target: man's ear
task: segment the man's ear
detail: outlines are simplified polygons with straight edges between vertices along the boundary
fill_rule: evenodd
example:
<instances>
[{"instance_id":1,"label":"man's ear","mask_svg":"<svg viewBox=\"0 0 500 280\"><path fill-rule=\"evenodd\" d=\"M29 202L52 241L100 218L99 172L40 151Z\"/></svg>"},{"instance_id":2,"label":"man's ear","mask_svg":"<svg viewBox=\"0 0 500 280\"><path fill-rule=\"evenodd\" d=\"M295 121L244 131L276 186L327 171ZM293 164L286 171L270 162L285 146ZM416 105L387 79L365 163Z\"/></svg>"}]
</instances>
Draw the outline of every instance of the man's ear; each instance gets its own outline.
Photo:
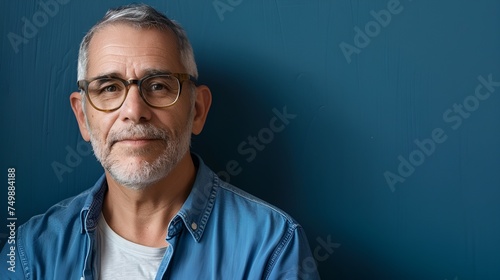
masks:
<instances>
[{"instance_id":1,"label":"man's ear","mask_svg":"<svg viewBox=\"0 0 500 280\"><path fill-rule=\"evenodd\" d=\"M90 141L90 135L86 125L84 113L82 104L84 96L79 92L73 92L70 96L70 100L71 106L77 120L81 135L85 141Z\"/></svg>"},{"instance_id":2,"label":"man's ear","mask_svg":"<svg viewBox=\"0 0 500 280\"><path fill-rule=\"evenodd\" d=\"M211 91L206 85L201 85L196 87L195 105L194 110L195 110L194 115L192 133L196 135L200 134L203 128L211 105L212 99Z\"/></svg>"}]
</instances>

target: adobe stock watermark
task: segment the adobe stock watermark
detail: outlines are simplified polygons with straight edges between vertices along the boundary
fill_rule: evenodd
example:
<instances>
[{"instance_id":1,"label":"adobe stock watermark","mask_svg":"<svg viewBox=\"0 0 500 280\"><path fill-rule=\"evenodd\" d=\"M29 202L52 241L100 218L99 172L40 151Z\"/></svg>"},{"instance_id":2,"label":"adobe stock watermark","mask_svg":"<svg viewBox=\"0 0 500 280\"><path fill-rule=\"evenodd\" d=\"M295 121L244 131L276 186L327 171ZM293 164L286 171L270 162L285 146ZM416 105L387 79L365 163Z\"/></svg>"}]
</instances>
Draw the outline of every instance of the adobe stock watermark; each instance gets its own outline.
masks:
<instances>
[{"instance_id":1,"label":"adobe stock watermark","mask_svg":"<svg viewBox=\"0 0 500 280\"><path fill-rule=\"evenodd\" d=\"M413 142L416 146L414 150L410 152L406 158L401 155L397 157L399 163L397 168L397 172L385 171L383 175L391 191L394 192L397 183L402 183L415 172L416 168L422 165L426 159L434 154L439 144L443 144L448 138L446 131L440 127L436 127L431 132L429 137L421 140L416 138ZM486 78L481 75L477 78L479 82L475 88L474 93L465 97L461 103L455 103L449 108L443 112L442 117L445 124L453 131L458 130L466 119L470 118L473 112L477 110L482 102L488 100L497 87L500 87L500 81L498 82L493 80L493 75L489 74Z\"/></svg>"},{"instance_id":2,"label":"adobe stock watermark","mask_svg":"<svg viewBox=\"0 0 500 280\"><path fill-rule=\"evenodd\" d=\"M74 168L75 168L81 164L83 157L90 155L93 151L91 145L82 139L77 143L76 150L68 145L64 148L67 152L66 154L64 163L59 162L54 160L51 164L53 170L60 183L64 182L63 181L63 176L65 173L69 173L73 172Z\"/></svg>"},{"instance_id":3,"label":"adobe stock watermark","mask_svg":"<svg viewBox=\"0 0 500 280\"><path fill-rule=\"evenodd\" d=\"M272 109L273 114L267 126L262 128L254 135L249 135L246 140L240 142L237 148L239 155L244 156L244 160L249 163L253 161L257 156L258 152L262 151L275 139L275 134L283 131L297 115L289 113L285 105L281 111L275 108ZM52 161L51 166L60 183L63 181L63 174L73 172L74 168L80 165L84 157L93 153L92 146L81 138L75 149L69 145L65 146L66 154L64 162ZM237 176L244 170L238 160L228 160L225 165L225 169L218 172L217 175L225 181L229 183L232 176Z\"/></svg>"},{"instance_id":4,"label":"adobe stock watermark","mask_svg":"<svg viewBox=\"0 0 500 280\"><path fill-rule=\"evenodd\" d=\"M262 151L274 140L275 134L281 132L289 125L291 120L295 119L298 115L289 113L286 106L284 106L281 111L275 108L272 109L273 115L266 127L261 128L255 135L249 135L246 140L239 143L237 150L239 155L245 157L244 159L247 163L251 163L257 156L258 152ZM220 171L216 174L229 184L231 176L238 176L243 170L238 160L229 160L225 166L225 170Z\"/></svg>"},{"instance_id":5,"label":"adobe stock watermark","mask_svg":"<svg viewBox=\"0 0 500 280\"><path fill-rule=\"evenodd\" d=\"M236 7L240 5L243 1L244 0L214 0L212 3L213 6L221 22L224 21L224 13L229 12L233 12Z\"/></svg>"},{"instance_id":6,"label":"adobe stock watermark","mask_svg":"<svg viewBox=\"0 0 500 280\"><path fill-rule=\"evenodd\" d=\"M59 13L60 9L60 5L66 5L70 0L43 0L39 2L39 9L31 17L31 19L23 16L21 20L23 23L21 29L18 33L12 32L7 33L7 37L16 55L19 51L19 47L23 44L25 45L29 43L29 40L34 38L38 34L39 30L48 24L50 18L54 17Z\"/></svg>"},{"instance_id":7,"label":"adobe stock watermark","mask_svg":"<svg viewBox=\"0 0 500 280\"><path fill-rule=\"evenodd\" d=\"M318 271L318 263L326 261L341 245L340 243L335 243L331 241L331 237L329 234L326 238L326 240L318 236L316 239L316 247L312 251L314 256L309 256L305 258L301 261L300 266L297 266L288 271L285 272L281 275L279 275L279 279L300 279L305 280L310 279L310 275Z\"/></svg>"},{"instance_id":8,"label":"adobe stock watermark","mask_svg":"<svg viewBox=\"0 0 500 280\"><path fill-rule=\"evenodd\" d=\"M273 115L269 121L268 125L259 130L256 135L249 135L246 140L242 141L238 146L238 151L240 156L249 155L244 159L249 163L255 160L258 151L262 151L269 144L273 141L275 133L280 133L289 125L291 120L295 119L297 115L288 113L286 105L281 111L275 108L272 109ZM209 181L201 189L194 188L192 189L194 211L198 214L206 208L205 204L213 194L213 182ZM238 160L230 160L226 162L225 169L216 173L221 179L230 184L231 176L238 176L243 170Z\"/></svg>"},{"instance_id":9,"label":"adobe stock watermark","mask_svg":"<svg viewBox=\"0 0 500 280\"><path fill-rule=\"evenodd\" d=\"M373 10L370 11L370 15L372 16L373 20L367 22L362 30L359 26L354 26L355 34L353 38L353 45L343 41L338 45L343 54L346 60L350 64L352 61L351 56L354 54L360 54L362 50L370 45L372 39L376 37L381 33L382 29L387 27L391 22L393 16L401 13L404 9L399 0L389 0L387 3L386 8L377 12ZM411 2L413 0L407 0Z\"/></svg>"}]
</instances>

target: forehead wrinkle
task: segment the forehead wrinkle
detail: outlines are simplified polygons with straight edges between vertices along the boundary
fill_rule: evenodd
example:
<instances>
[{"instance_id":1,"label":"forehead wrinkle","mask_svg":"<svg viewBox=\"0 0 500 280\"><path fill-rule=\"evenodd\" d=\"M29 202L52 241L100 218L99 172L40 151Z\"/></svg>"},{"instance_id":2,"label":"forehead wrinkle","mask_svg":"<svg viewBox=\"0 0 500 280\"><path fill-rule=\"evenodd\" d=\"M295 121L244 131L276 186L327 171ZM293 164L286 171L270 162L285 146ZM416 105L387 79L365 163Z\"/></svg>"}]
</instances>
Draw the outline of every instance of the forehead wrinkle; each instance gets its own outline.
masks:
<instances>
[{"instance_id":1,"label":"forehead wrinkle","mask_svg":"<svg viewBox=\"0 0 500 280\"><path fill-rule=\"evenodd\" d=\"M115 25L106 27L98 31L92 39L89 48L89 62L87 67L89 76L93 72L99 72L98 75L109 73L122 73L121 78L137 78L149 69L167 70L169 72L177 72L185 69L181 60L180 55L176 41L171 39L170 34L166 35L156 30L145 30L144 33L138 34L137 32L144 32L125 25Z\"/></svg>"},{"instance_id":2,"label":"forehead wrinkle","mask_svg":"<svg viewBox=\"0 0 500 280\"><path fill-rule=\"evenodd\" d=\"M92 50L89 54L89 61L92 61L92 58L99 61L110 59L111 61L116 60L122 60L129 61L135 58L145 58L150 57L155 60L162 59L169 60L175 55L169 54L168 50L158 47L135 47L113 46L105 46L94 53ZM156 50L152 52L151 50Z\"/></svg>"},{"instance_id":3,"label":"forehead wrinkle","mask_svg":"<svg viewBox=\"0 0 500 280\"><path fill-rule=\"evenodd\" d=\"M155 74L168 74L173 73L172 68L163 64L149 64L145 65L141 64L129 64L122 62L115 62L111 63L105 63L105 65L95 65L94 68L99 69L98 72L94 73L88 72L91 73L92 77L107 76L119 77L125 79L134 79L141 78L148 75Z\"/></svg>"},{"instance_id":4,"label":"forehead wrinkle","mask_svg":"<svg viewBox=\"0 0 500 280\"><path fill-rule=\"evenodd\" d=\"M109 73L122 73L120 76L125 79L126 70L131 70L140 76L145 73L162 71L160 72L172 72L171 67L175 67L177 62L170 63L172 60L165 56L148 54L136 55L129 55L125 56L116 54L107 54L95 57L91 56L89 60L89 73L93 76L100 76ZM93 73L96 69L98 69L98 73L94 74ZM129 77L133 79L137 77Z\"/></svg>"}]
</instances>

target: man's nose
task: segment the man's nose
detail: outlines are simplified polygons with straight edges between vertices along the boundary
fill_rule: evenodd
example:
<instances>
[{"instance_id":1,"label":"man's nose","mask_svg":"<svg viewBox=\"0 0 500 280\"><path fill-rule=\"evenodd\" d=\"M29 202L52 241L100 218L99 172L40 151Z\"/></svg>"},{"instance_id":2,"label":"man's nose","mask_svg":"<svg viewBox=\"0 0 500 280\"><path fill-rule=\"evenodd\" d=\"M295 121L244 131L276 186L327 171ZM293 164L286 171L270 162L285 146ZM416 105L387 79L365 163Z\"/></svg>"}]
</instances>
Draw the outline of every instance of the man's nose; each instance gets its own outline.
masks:
<instances>
[{"instance_id":1,"label":"man's nose","mask_svg":"<svg viewBox=\"0 0 500 280\"><path fill-rule=\"evenodd\" d=\"M151 118L151 108L143 99L140 94L139 89L137 84L132 84L128 86L128 93L120 109L120 118L124 121L131 121L135 123L145 122Z\"/></svg>"}]
</instances>

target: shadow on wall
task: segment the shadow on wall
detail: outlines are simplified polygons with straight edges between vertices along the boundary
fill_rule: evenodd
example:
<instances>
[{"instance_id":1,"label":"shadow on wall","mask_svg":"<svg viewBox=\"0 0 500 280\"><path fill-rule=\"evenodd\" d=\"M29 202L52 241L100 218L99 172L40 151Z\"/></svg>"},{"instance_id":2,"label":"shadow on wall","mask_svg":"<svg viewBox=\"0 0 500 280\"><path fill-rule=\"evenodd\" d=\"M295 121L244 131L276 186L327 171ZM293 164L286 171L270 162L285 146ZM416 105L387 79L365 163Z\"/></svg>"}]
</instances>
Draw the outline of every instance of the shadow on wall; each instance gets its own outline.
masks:
<instances>
[{"instance_id":1,"label":"shadow on wall","mask_svg":"<svg viewBox=\"0 0 500 280\"><path fill-rule=\"evenodd\" d=\"M230 50L205 50L207 53L197 54L200 77L200 83L208 85L212 91L213 101L207 124L202 134L193 138L193 151L199 152L209 166L223 179L281 208L293 216L306 230L312 250L316 251L314 260L304 260L299 269L313 269L317 264L324 280L332 277L333 272L329 271L330 256L342 245L335 242L328 215L330 204L327 200L320 200L321 206L315 199L331 192L335 185L328 185L318 177L315 185L307 184L309 169L318 168L311 159L312 155L305 155L310 149L310 139L322 137L320 133L335 134L338 129L332 121L331 126L325 127L325 119L321 119L320 125L315 124L319 117L329 118L327 107L330 93L316 87L320 79L309 73L300 72L300 67L270 57L260 56L254 53L244 53L238 48L238 52ZM335 147L335 159L341 164L344 160L346 149L341 143L330 143L330 147ZM318 218L318 209L327 214ZM315 151L327 150L322 147L314 147ZM323 140L312 142L326 144Z\"/></svg>"}]
</instances>

